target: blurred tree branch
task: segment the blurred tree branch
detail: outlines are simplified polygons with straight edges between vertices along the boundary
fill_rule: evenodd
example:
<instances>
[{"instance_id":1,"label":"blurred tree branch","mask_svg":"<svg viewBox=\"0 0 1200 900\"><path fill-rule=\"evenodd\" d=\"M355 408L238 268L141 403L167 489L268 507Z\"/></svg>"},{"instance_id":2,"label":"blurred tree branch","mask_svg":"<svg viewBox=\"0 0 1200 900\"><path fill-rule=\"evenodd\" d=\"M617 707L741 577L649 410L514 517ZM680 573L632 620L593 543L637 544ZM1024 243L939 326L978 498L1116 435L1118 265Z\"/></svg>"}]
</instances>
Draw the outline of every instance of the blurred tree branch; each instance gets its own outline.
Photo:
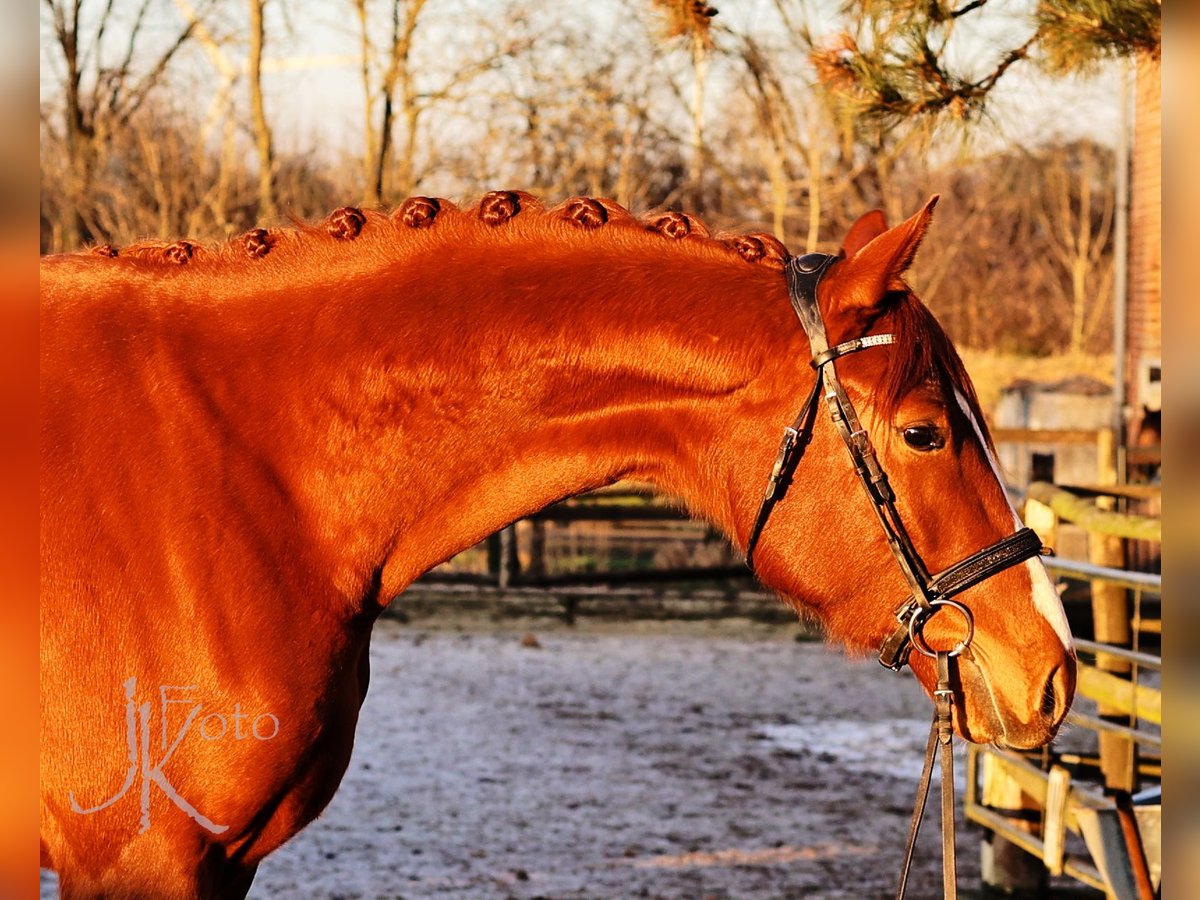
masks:
<instances>
[{"instance_id":1,"label":"blurred tree branch","mask_svg":"<svg viewBox=\"0 0 1200 900\"><path fill-rule=\"evenodd\" d=\"M702 0L650 0L662 23L664 40L668 43L683 39L689 47L693 77L690 108L691 128L690 141L689 176L693 192L699 196L704 160L704 107L709 55L714 46L712 31L712 20L719 12Z\"/></svg>"},{"instance_id":2,"label":"blurred tree branch","mask_svg":"<svg viewBox=\"0 0 1200 900\"><path fill-rule=\"evenodd\" d=\"M1026 23L1025 34L1014 38L982 70L975 65L978 53L960 54L957 59L969 58L971 63L953 64L951 48L960 22L971 16L977 19L987 17L989 0L973 0L958 7L943 0L853 0L844 7L851 26L833 36L810 39L811 58L822 83L851 108L855 116L896 124L914 116L945 115L967 121L980 117L994 88L1015 64L1028 60L1053 75L1086 74L1108 58L1141 54L1158 55L1161 38L1161 0L1038 0Z\"/></svg>"},{"instance_id":3,"label":"blurred tree branch","mask_svg":"<svg viewBox=\"0 0 1200 900\"><path fill-rule=\"evenodd\" d=\"M258 197L260 218L272 223L278 216L273 189L274 157L272 134L264 109L262 86L262 61L265 39L264 12L265 0L249 0L250 38L248 64L248 79L250 94L251 122L259 165L258 178Z\"/></svg>"},{"instance_id":4,"label":"blurred tree branch","mask_svg":"<svg viewBox=\"0 0 1200 900\"><path fill-rule=\"evenodd\" d=\"M126 28L112 28L118 5L112 0L105 0L102 6L81 0L43 0L43 23L47 20L62 71L61 139L65 145L68 164L65 185L64 241L74 245L104 236L95 219L88 212L87 198L91 191L98 161L96 152L108 135L128 126L153 90L159 86L167 68L191 37L197 20L212 9L214 0L204 0L195 18L184 21L155 51L145 46L144 29L153 0L140 0ZM115 60L108 50L110 34L122 33ZM139 66L142 57L149 61Z\"/></svg>"}]
</instances>

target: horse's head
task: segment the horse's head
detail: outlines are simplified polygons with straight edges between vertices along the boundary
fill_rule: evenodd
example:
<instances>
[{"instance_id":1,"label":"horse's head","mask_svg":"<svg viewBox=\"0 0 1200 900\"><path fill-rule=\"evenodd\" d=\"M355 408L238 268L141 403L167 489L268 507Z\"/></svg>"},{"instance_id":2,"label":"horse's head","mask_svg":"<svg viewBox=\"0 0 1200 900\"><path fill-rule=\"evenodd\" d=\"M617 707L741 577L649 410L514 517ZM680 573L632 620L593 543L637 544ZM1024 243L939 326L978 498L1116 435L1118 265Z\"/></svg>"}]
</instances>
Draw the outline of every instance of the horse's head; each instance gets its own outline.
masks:
<instances>
[{"instance_id":1,"label":"horse's head","mask_svg":"<svg viewBox=\"0 0 1200 900\"><path fill-rule=\"evenodd\" d=\"M902 524L927 573L938 573L1020 528L995 464L990 439L969 379L947 336L902 279L930 222L933 200L919 214L890 230L878 212L860 218L844 241L842 257L824 273L816 292L830 346L870 334L893 333L896 340L843 356L832 364L889 480ZM853 648L877 650L898 627L894 610L912 591L885 540L883 529L823 402L818 404L810 444L793 479L798 483L773 510L755 559L760 577L821 620L829 636ZM1041 562L1035 558L1005 568L954 597L974 615L974 637L951 667L956 696L955 725L965 739L1031 748L1049 740L1061 723L1074 692L1075 661L1062 605ZM952 648L965 636L966 621L956 610L943 608L929 618L918 636L927 649ZM914 651L909 660L917 678L931 692L937 679L933 659ZM799 356L808 363L807 340Z\"/></svg>"}]
</instances>

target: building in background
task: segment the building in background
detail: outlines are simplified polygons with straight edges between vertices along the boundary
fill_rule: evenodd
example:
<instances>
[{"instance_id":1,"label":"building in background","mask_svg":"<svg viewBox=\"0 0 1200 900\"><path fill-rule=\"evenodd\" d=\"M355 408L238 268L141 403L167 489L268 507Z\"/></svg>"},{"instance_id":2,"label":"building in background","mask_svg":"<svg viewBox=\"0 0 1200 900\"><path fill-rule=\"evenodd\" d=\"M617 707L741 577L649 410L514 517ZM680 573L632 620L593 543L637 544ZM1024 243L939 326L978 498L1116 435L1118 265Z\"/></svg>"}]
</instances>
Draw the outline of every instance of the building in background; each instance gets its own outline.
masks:
<instances>
[{"instance_id":1,"label":"building in background","mask_svg":"<svg viewBox=\"0 0 1200 900\"><path fill-rule=\"evenodd\" d=\"M1130 171L1130 199L1127 302L1125 310L1124 391L1128 444L1142 446L1159 444L1161 435L1161 370L1162 360L1161 299L1161 99L1160 60L1142 54L1136 66L1133 149Z\"/></svg>"}]
</instances>

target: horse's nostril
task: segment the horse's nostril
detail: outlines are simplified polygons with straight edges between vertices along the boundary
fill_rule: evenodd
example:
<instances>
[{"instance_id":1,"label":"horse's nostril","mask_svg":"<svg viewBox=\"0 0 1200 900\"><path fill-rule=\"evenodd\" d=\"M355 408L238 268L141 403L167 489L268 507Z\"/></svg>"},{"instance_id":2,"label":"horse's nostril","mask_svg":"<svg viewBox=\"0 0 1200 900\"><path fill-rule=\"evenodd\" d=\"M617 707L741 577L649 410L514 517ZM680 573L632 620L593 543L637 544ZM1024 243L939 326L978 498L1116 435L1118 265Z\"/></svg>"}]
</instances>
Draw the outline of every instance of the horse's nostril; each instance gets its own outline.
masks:
<instances>
[{"instance_id":1,"label":"horse's nostril","mask_svg":"<svg viewBox=\"0 0 1200 900\"><path fill-rule=\"evenodd\" d=\"M1055 685L1053 676L1047 680L1044 688L1041 709L1043 716L1047 718L1053 718L1057 708L1057 701Z\"/></svg>"},{"instance_id":2,"label":"horse's nostril","mask_svg":"<svg viewBox=\"0 0 1200 900\"><path fill-rule=\"evenodd\" d=\"M1057 666L1050 674L1044 686L1040 710L1044 717L1051 720L1057 719L1061 711L1061 703L1066 699L1061 693L1065 688L1060 684L1064 679L1063 667Z\"/></svg>"}]
</instances>

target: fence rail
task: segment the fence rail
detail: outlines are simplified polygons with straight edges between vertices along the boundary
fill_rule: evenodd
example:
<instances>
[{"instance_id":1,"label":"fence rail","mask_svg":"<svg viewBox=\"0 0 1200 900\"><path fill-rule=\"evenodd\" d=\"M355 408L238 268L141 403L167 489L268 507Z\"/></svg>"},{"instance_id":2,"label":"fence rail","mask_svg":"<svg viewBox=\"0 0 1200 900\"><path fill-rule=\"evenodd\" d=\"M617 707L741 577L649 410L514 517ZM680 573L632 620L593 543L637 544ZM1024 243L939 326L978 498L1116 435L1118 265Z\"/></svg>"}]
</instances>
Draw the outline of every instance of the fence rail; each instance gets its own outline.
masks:
<instances>
[{"instance_id":1,"label":"fence rail","mask_svg":"<svg viewBox=\"0 0 1200 900\"><path fill-rule=\"evenodd\" d=\"M1025 520L1052 546L1061 523L1071 523L1087 535L1087 561L1051 557L1044 561L1056 578L1089 585L1095 640L1079 640L1078 696L1096 712L1079 708L1069 714L1075 736L1092 735L1094 750L1051 748L1039 757L971 746L965 814L994 833L984 856L984 882L1006 890L1028 886L1027 873L1067 875L1116 897L1139 896L1140 886L1159 878L1161 858L1155 805L1133 808L1130 800L1139 784L1161 778L1161 691L1144 680L1161 672L1161 658L1139 647L1139 634L1161 632L1161 621L1142 617L1142 599L1161 596L1161 575L1124 569L1125 547L1133 541L1156 548L1161 539L1161 523L1152 517L1117 511L1159 499L1159 486L1102 484L1071 488L1034 482L1025 495ZM616 486L551 507L491 537L486 545L486 571L440 571L438 580L459 580L558 597L570 620L577 604L620 594L631 604L653 604L652 583L726 580L726 589L706 601L724 608L745 603L746 573L735 553L705 562L691 551L713 537L703 526L637 487ZM996 429L996 441L1097 443L1101 482L1116 482L1112 431ZM622 557L588 557L579 544L609 541L624 548ZM661 558L650 548L670 543L682 547L681 556ZM637 584L645 593L622 592L622 585ZM566 567L560 563L567 545L572 547Z\"/></svg>"},{"instance_id":2,"label":"fence rail","mask_svg":"<svg viewBox=\"0 0 1200 900\"><path fill-rule=\"evenodd\" d=\"M1129 539L1161 542L1161 520L1157 518L1113 511L1100 508L1093 498L1059 486L1042 482L1034 482L1028 488L1027 497L1047 507L1058 517L1085 528L1089 533Z\"/></svg>"},{"instance_id":3,"label":"fence rail","mask_svg":"<svg viewBox=\"0 0 1200 900\"><path fill-rule=\"evenodd\" d=\"M1047 569L1069 579L1087 581L1102 581L1120 587L1139 590L1154 594L1161 594L1161 574L1153 573L1136 572L1075 560L1064 559L1056 557L1043 558L1043 562Z\"/></svg>"},{"instance_id":4,"label":"fence rail","mask_svg":"<svg viewBox=\"0 0 1200 900\"><path fill-rule=\"evenodd\" d=\"M1161 574L1129 571L1095 562L1048 558L1045 565L1058 578L1090 584L1095 622L1108 640L1075 640L1080 659L1076 698L1095 704L1095 713L1074 709L1066 719L1076 727L1072 740L1091 732L1097 752L1064 751L1053 745L1039 756L971 746L964 814L993 834L984 845L984 883L1003 889L1041 888L1049 874L1065 875L1117 898L1150 896L1161 879L1161 800L1136 805L1133 798L1146 782L1156 783L1161 792L1161 689L1143 680L1162 671L1161 657L1138 648L1138 633L1156 629L1142 627L1141 606L1144 596L1161 596ZM1035 504L1058 496L1040 488L1028 493ZM1042 528L1057 528L1057 513L1041 522ZM1075 503L1045 508L1081 512ZM1091 531L1092 540L1111 541L1114 536ZM1144 536L1145 522L1136 522L1130 531ZM1096 517L1075 515L1093 527Z\"/></svg>"}]
</instances>

